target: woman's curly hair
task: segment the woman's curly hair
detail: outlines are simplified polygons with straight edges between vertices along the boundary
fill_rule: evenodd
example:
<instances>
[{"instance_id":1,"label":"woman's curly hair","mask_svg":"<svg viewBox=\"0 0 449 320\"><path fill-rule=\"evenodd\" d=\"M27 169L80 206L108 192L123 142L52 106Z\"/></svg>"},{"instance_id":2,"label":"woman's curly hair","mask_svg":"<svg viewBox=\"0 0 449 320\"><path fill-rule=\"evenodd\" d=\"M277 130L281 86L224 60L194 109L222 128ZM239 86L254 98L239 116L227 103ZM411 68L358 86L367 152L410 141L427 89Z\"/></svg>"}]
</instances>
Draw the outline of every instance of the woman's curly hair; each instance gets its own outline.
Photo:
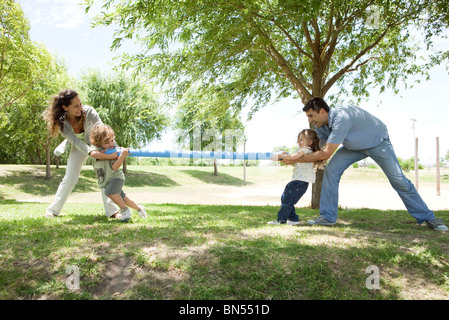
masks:
<instances>
[{"instance_id":1,"label":"woman's curly hair","mask_svg":"<svg viewBox=\"0 0 449 320\"><path fill-rule=\"evenodd\" d=\"M51 103L43 113L43 118L46 123L51 137L56 137L63 129L66 113L62 106L69 106L72 99L78 96L78 94L76 91L69 89L65 89L60 92L52 98ZM82 124L85 118L85 114L83 111L81 116L77 118L77 122Z\"/></svg>"}]
</instances>

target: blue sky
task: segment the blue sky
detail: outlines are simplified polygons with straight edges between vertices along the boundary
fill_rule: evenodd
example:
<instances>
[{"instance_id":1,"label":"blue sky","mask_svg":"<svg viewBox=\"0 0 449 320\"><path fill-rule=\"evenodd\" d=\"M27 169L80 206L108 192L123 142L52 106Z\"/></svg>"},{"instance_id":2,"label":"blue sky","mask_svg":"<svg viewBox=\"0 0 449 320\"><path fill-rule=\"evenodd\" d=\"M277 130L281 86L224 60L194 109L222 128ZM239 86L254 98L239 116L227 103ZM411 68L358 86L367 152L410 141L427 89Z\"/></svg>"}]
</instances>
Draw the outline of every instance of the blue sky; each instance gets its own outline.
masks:
<instances>
[{"instance_id":1,"label":"blue sky","mask_svg":"<svg viewBox=\"0 0 449 320\"><path fill-rule=\"evenodd\" d=\"M414 142L411 118L415 118L415 134L419 141L419 158L421 163L426 166L430 163L435 163L436 155L436 136L440 141L440 156L444 156L449 149L448 121L449 117L449 75L443 66L432 70L430 81L423 81L410 89L401 91L399 95L385 93L379 96L375 90L369 99L359 105L383 121L387 126L398 157L408 158L414 155ZM93 13L87 15L79 4L82 0L17 0L30 21L32 39L45 45L48 50L64 58L72 75L78 77L82 70L96 68L108 73L113 67L112 59L117 53L110 51L114 31L112 27L91 28L90 24ZM297 133L308 126L304 113L299 111L302 107L298 100L287 99L266 107L257 113L250 122L246 123L247 151L262 152L270 151L274 147L284 145L291 146L295 144ZM173 149L172 139L174 134L166 133L161 142L150 145L156 150ZM438 43L442 48L449 49L449 40L443 40ZM131 44L124 49L136 50Z\"/></svg>"}]
</instances>

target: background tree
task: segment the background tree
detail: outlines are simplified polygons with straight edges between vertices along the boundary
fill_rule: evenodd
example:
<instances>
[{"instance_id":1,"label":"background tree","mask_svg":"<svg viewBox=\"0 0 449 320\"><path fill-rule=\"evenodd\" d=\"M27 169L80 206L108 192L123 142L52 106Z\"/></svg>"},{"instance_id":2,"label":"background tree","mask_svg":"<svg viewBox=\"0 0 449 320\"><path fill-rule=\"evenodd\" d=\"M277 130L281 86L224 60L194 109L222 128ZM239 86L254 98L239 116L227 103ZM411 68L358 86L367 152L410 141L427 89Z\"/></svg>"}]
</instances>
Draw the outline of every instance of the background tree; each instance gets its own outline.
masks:
<instances>
[{"instance_id":1,"label":"background tree","mask_svg":"<svg viewBox=\"0 0 449 320\"><path fill-rule=\"evenodd\" d=\"M100 117L104 123L109 125L114 129L116 136L116 141L120 146L132 148L141 148L150 142L155 139L160 139L162 133L168 123L168 119L161 107L155 94L148 85L143 82L131 79L123 74L104 75L97 71L91 70L83 75L81 81L81 89L80 93L83 103L93 106L97 111ZM124 165L124 170L126 173L126 168Z\"/></svg>"},{"instance_id":2,"label":"background tree","mask_svg":"<svg viewBox=\"0 0 449 320\"><path fill-rule=\"evenodd\" d=\"M144 74L161 82L170 96L179 99L193 83L199 81L210 85L211 95L216 85L226 88L230 105L245 107L250 100L250 116L272 100L292 96L299 98L303 104L312 97L324 97L333 104L341 98L351 96L358 100L369 96L369 88L378 87L381 92L388 88L398 91L398 85L406 82L409 77L426 74L430 67L447 58L447 52L433 52L427 61L420 61L418 51L422 44L412 38L412 31L417 30L426 36L424 40L427 51L432 51L433 35L441 35L447 26L448 1L398 0L338 0L184 0L124 1L104 0L104 13L97 18L97 25L120 25L111 48L118 48L125 39L135 38L142 44L142 51L137 54L128 54L123 57L123 67L132 69L137 74ZM313 186L312 207L318 208L323 171L319 171L317 181ZM95 0L85 0L87 11Z\"/></svg>"},{"instance_id":3,"label":"background tree","mask_svg":"<svg viewBox=\"0 0 449 320\"><path fill-rule=\"evenodd\" d=\"M409 159L405 160L399 157L398 156L398 161L402 169L406 172L408 172L415 169L415 157L410 157ZM418 169L424 169L424 167L422 164L418 164ZM419 159L418 160L419 162Z\"/></svg>"},{"instance_id":4,"label":"background tree","mask_svg":"<svg viewBox=\"0 0 449 320\"><path fill-rule=\"evenodd\" d=\"M12 0L2 0L0 3L0 115L3 119L3 124L5 123L4 109L20 99L40 79L46 76L48 72L47 66L51 63L51 56L43 45L31 41L29 34L29 23L19 4ZM2 122L0 118L0 129Z\"/></svg>"},{"instance_id":5,"label":"background tree","mask_svg":"<svg viewBox=\"0 0 449 320\"><path fill-rule=\"evenodd\" d=\"M182 132L177 138L178 144L186 143L186 137L188 150L203 151L230 152L236 152L238 147L244 142L244 127L238 115L233 112L233 107L229 106L229 102L223 89L217 87L212 96L204 93L202 90L205 86L196 86L190 88L178 104L178 110L175 119L174 129L178 129ZM218 171L216 159L214 159L214 175L218 175ZM193 163L193 159L191 159L191 164Z\"/></svg>"},{"instance_id":6,"label":"background tree","mask_svg":"<svg viewBox=\"0 0 449 320\"><path fill-rule=\"evenodd\" d=\"M55 146L62 141L62 136L55 139L49 138L46 125L42 118L42 113L47 107L50 102L51 98L61 90L66 88L75 86L75 82L68 74L67 69L63 62L53 57L47 65L47 76L36 81L28 91L24 94L20 100L4 108L4 113L6 116L6 122L2 130L2 135L0 135L0 162L5 163L24 164L22 163L41 164L46 164L46 178L50 178L50 159L51 153Z\"/></svg>"}]
</instances>

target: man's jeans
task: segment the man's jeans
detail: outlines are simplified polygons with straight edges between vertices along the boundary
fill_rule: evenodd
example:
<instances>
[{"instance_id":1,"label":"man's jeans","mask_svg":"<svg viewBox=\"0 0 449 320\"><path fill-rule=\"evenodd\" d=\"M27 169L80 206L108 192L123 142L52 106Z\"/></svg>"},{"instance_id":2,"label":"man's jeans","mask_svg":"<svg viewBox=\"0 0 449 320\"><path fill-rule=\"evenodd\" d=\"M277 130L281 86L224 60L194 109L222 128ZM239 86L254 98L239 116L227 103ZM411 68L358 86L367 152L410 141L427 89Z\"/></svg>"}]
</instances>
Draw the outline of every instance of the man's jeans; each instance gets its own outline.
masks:
<instances>
[{"instance_id":1,"label":"man's jeans","mask_svg":"<svg viewBox=\"0 0 449 320\"><path fill-rule=\"evenodd\" d=\"M392 145L389 139L385 139L379 146L369 149L353 151L343 147L338 150L331 159L324 172L323 182L321 191L320 206L320 214L329 221L335 223L338 213L338 191L340 179L343 173L350 165L367 157L372 158L381 168L388 178L392 186L398 193L408 211L417 221L420 224L427 220L431 220L435 219L434 212L429 209L418 193L412 182L405 177L396 156Z\"/></svg>"},{"instance_id":2,"label":"man's jeans","mask_svg":"<svg viewBox=\"0 0 449 320\"><path fill-rule=\"evenodd\" d=\"M281 197L281 207L278 213L278 221L282 223L286 223L287 219L291 221L299 221L299 218L295 211L295 207L294 206L304 194L308 187L309 183L307 182L297 180L293 180L287 184Z\"/></svg>"}]
</instances>

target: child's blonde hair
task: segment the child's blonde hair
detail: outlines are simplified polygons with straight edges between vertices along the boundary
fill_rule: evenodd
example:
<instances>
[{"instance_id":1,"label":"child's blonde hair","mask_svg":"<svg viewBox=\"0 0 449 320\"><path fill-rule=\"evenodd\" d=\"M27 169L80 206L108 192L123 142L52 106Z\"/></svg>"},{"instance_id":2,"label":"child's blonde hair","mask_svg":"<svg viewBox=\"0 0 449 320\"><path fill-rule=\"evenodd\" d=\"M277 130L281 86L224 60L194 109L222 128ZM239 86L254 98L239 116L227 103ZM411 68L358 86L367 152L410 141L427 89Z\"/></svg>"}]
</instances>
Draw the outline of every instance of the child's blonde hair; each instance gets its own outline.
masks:
<instances>
[{"instance_id":1,"label":"child's blonde hair","mask_svg":"<svg viewBox=\"0 0 449 320\"><path fill-rule=\"evenodd\" d=\"M115 134L113 130L109 125L105 125L105 124L100 123L95 125L90 134L90 143L95 146L100 147L115 136Z\"/></svg>"},{"instance_id":2,"label":"child's blonde hair","mask_svg":"<svg viewBox=\"0 0 449 320\"><path fill-rule=\"evenodd\" d=\"M321 150L319 142L321 142L320 141L317 135L316 131L315 131L311 129L303 129L298 135L298 140L301 135L303 135L307 139L311 141L312 141L311 145L309 146L313 152L320 150ZM319 161L315 161L313 164L315 171L318 169L324 170L325 164L326 166L326 162L325 160L321 160Z\"/></svg>"}]
</instances>

